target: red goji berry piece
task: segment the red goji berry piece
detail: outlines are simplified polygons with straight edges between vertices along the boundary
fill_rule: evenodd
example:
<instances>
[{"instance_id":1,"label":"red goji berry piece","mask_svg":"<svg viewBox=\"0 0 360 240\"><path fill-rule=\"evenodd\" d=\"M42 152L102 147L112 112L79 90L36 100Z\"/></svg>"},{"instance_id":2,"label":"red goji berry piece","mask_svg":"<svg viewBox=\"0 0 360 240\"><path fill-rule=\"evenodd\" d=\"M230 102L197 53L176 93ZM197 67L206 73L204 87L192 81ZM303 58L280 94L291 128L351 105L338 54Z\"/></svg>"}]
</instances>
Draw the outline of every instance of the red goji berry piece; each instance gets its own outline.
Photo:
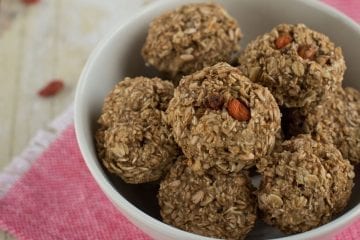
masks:
<instances>
[{"instance_id":1,"label":"red goji berry piece","mask_svg":"<svg viewBox=\"0 0 360 240\"><path fill-rule=\"evenodd\" d=\"M290 34L286 33L284 33L280 35L275 41L275 45L277 49L281 49L288 45L289 43L293 41L293 39Z\"/></svg>"},{"instance_id":2,"label":"red goji berry piece","mask_svg":"<svg viewBox=\"0 0 360 240\"><path fill-rule=\"evenodd\" d=\"M44 97L50 97L55 95L59 92L64 88L64 84L62 80L55 79L55 80L50 81L47 85L38 91L38 95Z\"/></svg>"}]
</instances>

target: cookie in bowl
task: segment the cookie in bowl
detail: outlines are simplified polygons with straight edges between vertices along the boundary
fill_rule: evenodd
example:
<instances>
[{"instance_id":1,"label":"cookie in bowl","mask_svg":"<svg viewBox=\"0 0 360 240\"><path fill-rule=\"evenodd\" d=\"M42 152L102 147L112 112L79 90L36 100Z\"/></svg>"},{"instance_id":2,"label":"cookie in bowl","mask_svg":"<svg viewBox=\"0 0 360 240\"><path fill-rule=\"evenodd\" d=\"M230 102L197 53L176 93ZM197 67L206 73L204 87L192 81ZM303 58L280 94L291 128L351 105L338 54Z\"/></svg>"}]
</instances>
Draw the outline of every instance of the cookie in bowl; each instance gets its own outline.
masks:
<instances>
[{"instance_id":1,"label":"cookie in bowl","mask_svg":"<svg viewBox=\"0 0 360 240\"><path fill-rule=\"evenodd\" d=\"M232 61L233 57L240 49L239 42L242 37L241 31L236 21L221 5L212 3L185 4L184 5L172 11L163 14L154 19L150 24L146 40L142 50L142 55L147 64L153 66L161 72L165 73L172 77L190 74L205 67L210 66L219 62L228 62Z\"/></svg>"},{"instance_id":2,"label":"cookie in bowl","mask_svg":"<svg viewBox=\"0 0 360 240\"><path fill-rule=\"evenodd\" d=\"M180 151L173 138L170 128L166 123L165 118L165 111L171 98L173 97L174 88L172 83L156 78L137 77L135 78L126 78L118 83L107 97L106 97L101 115L98 121L99 127L95 135L97 146L98 156L106 169L122 178L125 182L134 184L155 181L163 176L177 157Z\"/></svg>"},{"instance_id":3,"label":"cookie in bowl","mask_svg":"<svg viewBox=\"0 0 360 240\"><path fill-rule=\"evenodd\" d=\"M172 167L165 179L161 182L158 196L161 213L164 222L184 230L205 236L226 239L244 239L254 226L256 218L256 199L253 193L254 189L246 172L241 172L229 174L225 174L213 168L200 175L193 169L191 161L182 156L176 162Z\"/></svg>"},{"instance_id":4,"label":"cookie in bowl","mask_svg":"<svg viewBox=\"0 0 360 240\"><path fill-rule=\"evenodd\" d=\"M218 63L187 76L183 77L174 93L174 97L170 102L167 110L168 120L173 132L174 138L181 148L186 157L198 161L199 169L205 170L214 166L225 172L234 172L254 166L256 159L271 152L274 146L276 134L280 128L280 111L274 98L267 88L252 82L236 68L224 63Z\"/></svg>"},{"instance_id":5,"label":"cookie in bowl","mask_svg":"<svg viewBox=\"0 0 360 240\"><path fill-rule=\"evenodd\" d=\"M341 84L346 67L341 48L336 46L326 35L315 31L307 27L303 24L280 24L267 33L258 37L247 46L243 53L239 58L240 70L253 81L267 87L275 97L279 105L288 108L303 107L312 103L321 101L327 93L334 92Z\"/></svg>"},{"instance_id":6,"label":"cookie in bowl","mask_svg":"<svg viewBox=\"0 0 360 240\"><path fill-rule=\"evenodd\" d=\"M310 135L300 135L295 138L283 142L279 148L270 155L261 159L257 164L258 170L262 176L261 184L258 190L258 203L265 222L269 224L277 227L285 233L295 233L304 232L312 229L331 221L332 217L343 210L346 206L350 197L354 183L355 174L354 169L350 162L342 157L341 153L336 149L334 145L318 142L312 139Z\"/></svg>"}]
</instances>

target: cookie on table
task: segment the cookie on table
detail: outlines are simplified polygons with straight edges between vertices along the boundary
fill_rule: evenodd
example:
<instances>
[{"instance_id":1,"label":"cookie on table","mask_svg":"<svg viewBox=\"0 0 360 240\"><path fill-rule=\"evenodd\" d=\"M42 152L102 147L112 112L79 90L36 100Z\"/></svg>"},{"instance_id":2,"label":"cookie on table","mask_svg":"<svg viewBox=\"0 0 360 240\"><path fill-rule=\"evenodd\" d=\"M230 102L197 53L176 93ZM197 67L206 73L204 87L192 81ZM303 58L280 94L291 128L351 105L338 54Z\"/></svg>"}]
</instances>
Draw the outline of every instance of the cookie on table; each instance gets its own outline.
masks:
<instances>
[{"instance_id":1,"label":"cookie on table","mask_svg":"<svg viewBox=\"0 0 360 240\"><path fill-rule=\"evenodd\" d=\"M270 32L258 37L247 46L243 53L239 58L240 70L253 81L267 87L275 97L279 105L289 108L297 108L306 106L312 103L321 101L327 93L333 92L340 87L346 67L341 48L336 46L328 37L307 27L303 24L280 24L271 30Z\"/></svg>"},{"instance_id":2,"label":"cookie on table","mask_svg":"<svg viewBox=\"0 0 360 240\"><path fill-rule=\"evenodd\" d=\"M230 62L234 54L238 52L239 48L239 42L242 36L240 29L235 19L230 16L222 6L212 3L200 3L184 5L175 10L165 13L154 19L150 24L146 40L142 50L142 55L147 64L153 66L160 71L166 73L172 77L179 75L186 75L219 62Z\"/></svg>"},{"instance_id":3,"label":"cookie on table","mask_svg":"<svg viewBox=\"0 0 360 240\"><path fill-rule=\"evenodd\" d=\"M223 172L232 172L248 168L254 165L256 159L271 152L274 146L276 135L280 127L280 113L277 103L267 88L252 82L247 78L236 68L232 67L226 63L219 63L211 67L207 67L183 78L174 93L174 97L170 102L167 111L168 121L172 128L175 140L182 149L186 157L197 162L200 170L205 170L215 166Z\"/></svg>"},{"instance_id":4,"label":"cookie on table","mask_svg":"<svg viewBox=\"0 0 360 240\"><path fill-rule=\"evenodd\" d=\"M262 158L257 164L258 170L262 176L262 180L258 192L258 204L266 223L277 227L285 233L295 233L304 232L324 224L330 221L334 215L342 211L346 206L351 194L355 174L352 166L349 161L343 158L341 154L334 145L318 142L312 139L310 135L300 135L295 138L283 142L280 148L269 156Z\"/></svg>"},{"instance_id":5,"label":"cookie on table","mask_svg":"<svg viewBox=\"0 0 360 240\"><path fill-rule=\"evenodd\" d=\"M98 121L100 126L96 133L96 139L98 155L106 169L122 178L125 182L135 184L148 182L157 180L162 177L179 154L179 149L173 138L170 128L166 123L165 111L170 100L173 96L174 87L172 83L156 78L134 77L136 78L126 78L118 83L106 98L104 104L101 115Z\"/></svg>"}]
</instances>

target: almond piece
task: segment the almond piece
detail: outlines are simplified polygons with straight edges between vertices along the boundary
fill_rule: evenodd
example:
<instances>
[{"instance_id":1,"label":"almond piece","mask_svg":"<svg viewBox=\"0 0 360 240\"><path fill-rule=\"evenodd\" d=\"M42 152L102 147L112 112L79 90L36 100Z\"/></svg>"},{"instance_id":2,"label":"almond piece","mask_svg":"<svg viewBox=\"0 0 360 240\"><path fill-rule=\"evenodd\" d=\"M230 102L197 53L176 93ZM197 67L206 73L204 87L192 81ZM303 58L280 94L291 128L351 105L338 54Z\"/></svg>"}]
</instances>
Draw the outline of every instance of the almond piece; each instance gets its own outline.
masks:
<instances>
[{"instance_id":1,"label":"almond piece","mask_svg":"<svg viewBox=\"0 0 360 240\"><path fill-rule=\"evenodd\" d=\"M283 48L293 41L293 38L289 35L291 34L285 33L281 33L283 34L280 34L278 38L275 41L275 45L277 49L281 49Z\"/></svg>"},{"instance_id":2,"label":"almond piece","mask_svg":"<svg viewBox=\"0 0 360 240\"><path fill-rule=\"evenodd\" d=\"M311 45L303 45L298 48L298 55L304 59L306 59L313 60L315 56L317 50L316 47L315 47Z\"/></svg>"},{"instance_id":3,"label":"almond piece","mask_svg":"<svg viewBox=\"0 0 360 240\"><path fill-rule=\"evenodd\" d=\"M239 121L246 121L250 120L251 116L250 115L250 111L242 102L237 99L233 98L228 101L227 108L229 115L233 117L235 119Z\"/></svg>"}]
</instances>

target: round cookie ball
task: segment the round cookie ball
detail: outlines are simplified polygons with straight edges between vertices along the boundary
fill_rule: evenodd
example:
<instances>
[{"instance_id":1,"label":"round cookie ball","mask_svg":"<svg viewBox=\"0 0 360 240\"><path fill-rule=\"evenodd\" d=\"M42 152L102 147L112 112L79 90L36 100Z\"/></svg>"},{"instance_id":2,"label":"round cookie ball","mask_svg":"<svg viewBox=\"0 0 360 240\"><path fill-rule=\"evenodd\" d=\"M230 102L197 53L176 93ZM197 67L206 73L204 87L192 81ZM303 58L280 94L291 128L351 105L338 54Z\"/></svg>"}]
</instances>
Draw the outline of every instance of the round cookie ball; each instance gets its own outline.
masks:
<instances>
[{"instance_id":1,"label":"round cookie ball","mask_svg":"<svg viewBox=\"0 0 360 240\"><path fill-rule=\"evenodd\" d=\"M275 143L275 136L280 127L280 112L275 100L271 94L266 88L252 82L242 75L239 70L225 63L220 63L189 75L182 78L179 86L175 89L174 97L170 102L167 111L169 123L172 125L174 138L187 158L197 160L202 170L215 166L223 172L232 172L253 166L256 158L263 156L272 151Z\"/></svg>"},{"instance_id":2,"label":"round cookie ball","mask_svg":"<svg viewBox=\"0 0 360 240\"><path fill-rule=\"evenodd\" d=\"M144 59L148 65L152 65L160 71L168 74L172 77L179 75L186 75L206 67L222 61L229 62L232 60L232 56L239 50L239 42L242 36L240 29L235 19L230 16L223 7L217 4L209 3L201 3L197 4L190 4L182 6L173 11L168 12L154 19L151 23L145 43L142 50L142 54Z\"/></svg>"},{"instance_id":3,"label":"round cookie ball","mask_svg":"<svg viewBox=\"0 0 360 240\"><path fill-rule=\"evenodd\" d=\"M250 43L239 58L240 68L246 76L247 76L253 81L269 88L269 89L276 99L279 105L286 107L302 107L321 100L327 92L334 92L341 84L346 67L341 48L336 46L328 37L322 34L308 28L302 24L291 25L289 24L280 24L269 32L259 37Z\"/></svg>"},{"instance_id":4,"label":"round cookie ball","mask_svg":"<svg viewBox=\"0 0 360 240\"><path fill-rule=\"evenodd\" d=\"M253 194L254 190L247 175L241 172L238 173L224 174L215 169L211 169L203 175L199 175L193 171L187 160L180 158L171 168L169 173L161 183L158 197L161 210L161 215L164 222L187 231L205 236L226 239L244 239L248 232L253 228L256 218L256 198Z\"/></svg>"},{"instance_id":5,"label":"round cookie ball","mask_svg":"<svg viewBox=\"0 0 360 240\"><path fill-rule=\"evenodd\" d=\"M106 169L122 178L125 182L135 184L148 182L157 180L165 174L170 166L179 154L179 149L173 138L171 131L165 120L166 118L165 111L170 100L173 96L174 87L172 83L156 78L135 77L137 78L126 78L118 83L107 97L106 97L101 115L98 121L100 126L96 133L97 148L99 157Z\"/></svg>"},{"instance_id":6,"label":"round cookie ball","mask_svg":"<svg viewBox=\"0 0 360 240\"><path fill-rule=\"evenodd\" d=\"M334 214L341 212L347 203L352 191L354 174L353 168L349 161L343 158L340 152L331 144L325 144L312 140L310 135L301 135L290 140L283 142L281 149L260 160L257 165L258 169L262 176L262 180L258 192L258 200L259 208L262 212L265 222L269 224L277 227L285 233L295 233L307 231L330 221Z\"/></svg>"},{"instance_id":7,"label":"round cookie ball","mask_svg":"<svg viewBox=\"0 0 360 240\"><path fill-rule=\"evenodd\" d=\"M345 159L346 158L355 164L360 162L360 93L355 89L348 87L349 88L339 89L335 94L328 98L317 106L308 111L303 126L303 132L311 134L316 140L334 144L339 149Z\"/></svg>"}]
</instances>

